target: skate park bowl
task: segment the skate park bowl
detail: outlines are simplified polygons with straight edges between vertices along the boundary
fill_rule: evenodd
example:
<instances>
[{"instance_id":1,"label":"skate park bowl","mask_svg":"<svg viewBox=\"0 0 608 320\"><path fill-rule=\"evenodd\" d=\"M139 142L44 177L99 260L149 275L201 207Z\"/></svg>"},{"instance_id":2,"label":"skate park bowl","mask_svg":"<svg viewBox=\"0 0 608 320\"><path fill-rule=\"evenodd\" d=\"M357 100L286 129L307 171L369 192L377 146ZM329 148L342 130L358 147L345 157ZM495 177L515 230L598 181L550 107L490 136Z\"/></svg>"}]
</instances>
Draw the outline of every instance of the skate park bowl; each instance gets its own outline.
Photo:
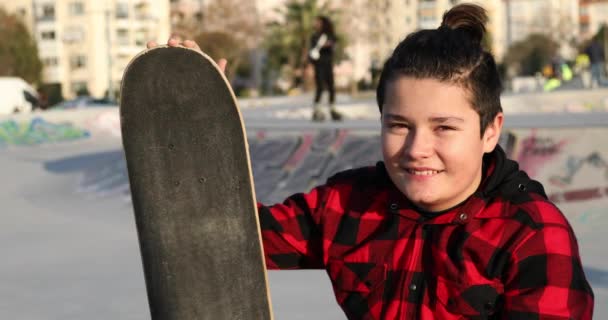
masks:
<instances>
[{"instance_id":1,"label":"skate park bowl","mask_svg":"<svg viewBox=\"0 0 608 320\"><path fill-rule=\"evenodd\" d=\"M4 182L0 202L3 206L2 241L0 246L5 258L0 265L0 308L4 317L18 319L150 319L120 133L120 120L117 108L87 108L14 115L0 118L0 168ZM604 232L608 227L608 115L606 108L608 91L595 91L588 94L596 102L564 104L569 99L580 99L581 93L572 93L570 97L529 97L519 94L520 103L505 99L505 128L500 143L512 159L517 160L530 176L542 182L548 195L565 214L576 233L586 275L595 293L595 319L608 318L608 260L603 243L608 238ZM343 102L337 106L351 117L342 123L309 123L304 97L300 107L297 100L244 101L242 105L247 130L257 199L269 204L281 201L292 193L306 191L340 170L374 164L381 159L378 112L372 102ZM346 319L335 302L328 278L323 271L269 271L271 296L276 319Z\"/></svg>"}]
</instances>

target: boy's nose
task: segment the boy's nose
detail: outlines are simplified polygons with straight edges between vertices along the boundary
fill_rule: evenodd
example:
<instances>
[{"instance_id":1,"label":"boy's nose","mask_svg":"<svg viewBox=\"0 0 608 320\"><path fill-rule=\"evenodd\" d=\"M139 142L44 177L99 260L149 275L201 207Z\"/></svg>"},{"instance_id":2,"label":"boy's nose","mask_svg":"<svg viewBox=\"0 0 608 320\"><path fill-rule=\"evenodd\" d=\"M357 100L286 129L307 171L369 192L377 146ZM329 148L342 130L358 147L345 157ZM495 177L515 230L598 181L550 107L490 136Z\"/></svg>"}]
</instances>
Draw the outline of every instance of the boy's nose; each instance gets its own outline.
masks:
<instances>
[{"instance_id":1,"label":"boy's nose","mask_svg":"<svg viewBox=\"0 0 608 320\"><path fill-rule=\"evenodd\" d=\"M427 158L431 156L433 151L432 137L430 133L427 133L422 130L412 130L412 132L407 136L404 148L404 155L411 159L416 159Z\"/></svg>"}]
</instances>

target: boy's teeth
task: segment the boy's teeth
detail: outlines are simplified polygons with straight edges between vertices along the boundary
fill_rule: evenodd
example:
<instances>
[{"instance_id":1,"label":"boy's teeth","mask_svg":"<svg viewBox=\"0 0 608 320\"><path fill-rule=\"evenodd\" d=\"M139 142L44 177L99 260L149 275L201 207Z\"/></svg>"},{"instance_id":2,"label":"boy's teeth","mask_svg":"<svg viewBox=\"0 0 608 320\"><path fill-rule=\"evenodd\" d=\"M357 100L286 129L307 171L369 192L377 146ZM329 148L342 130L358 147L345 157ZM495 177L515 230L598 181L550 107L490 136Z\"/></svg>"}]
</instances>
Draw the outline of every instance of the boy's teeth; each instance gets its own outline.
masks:
<instances>
[{"instance_id":1,"label":"boy's teeth","mask_svg":"<svg viewBox=\"0 0 608 320\"><path fill-rule=\"evenodd\" d=\"M415 170L408 170L411 174L418 175L433 175L438 173L438 171L432 170L417 171Z\"/></svg>"}]
</instances>

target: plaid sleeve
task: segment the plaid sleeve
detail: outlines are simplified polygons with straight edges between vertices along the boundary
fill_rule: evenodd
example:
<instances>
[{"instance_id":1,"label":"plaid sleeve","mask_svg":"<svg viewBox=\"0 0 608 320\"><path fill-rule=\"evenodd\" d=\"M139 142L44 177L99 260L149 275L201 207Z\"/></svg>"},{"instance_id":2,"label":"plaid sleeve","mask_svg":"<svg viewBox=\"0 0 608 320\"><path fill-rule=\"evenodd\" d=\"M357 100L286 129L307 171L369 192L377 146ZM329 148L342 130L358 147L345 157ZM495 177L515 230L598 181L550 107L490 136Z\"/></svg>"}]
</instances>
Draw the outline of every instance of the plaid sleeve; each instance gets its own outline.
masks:
<instances>
[{"instance_id":1,"label":"plaid sleeve","mask_svg":"<svg viewBox=\"0 0 608 320\"><path fill-rule=\"evenodd\" d=\"M272 206L268 206L258 203L258 210L267 269L294 269L305 268L310 269L323 267L322 256L322 235L320 231L320 212L326 199L329 187L321 186L306 194L301 193L295 194L286 199L283 203Z\"/></svg>"},{"instance_id":2,"label":"plaid sleeve","mask_svg":"<svg viewBox=\"0 0 608 320\"><path fill-rule=\"evenodd\" d=\"M552 209L558 213L543 217L542 223L535 223L532 232L513 252L513 260L505 282L505 302L502 316L507 319L592 319L593 307L593 293L590 286L585 277L580 258L576 239L572 229L558 209Z\"/></svg>"}]
</instances>

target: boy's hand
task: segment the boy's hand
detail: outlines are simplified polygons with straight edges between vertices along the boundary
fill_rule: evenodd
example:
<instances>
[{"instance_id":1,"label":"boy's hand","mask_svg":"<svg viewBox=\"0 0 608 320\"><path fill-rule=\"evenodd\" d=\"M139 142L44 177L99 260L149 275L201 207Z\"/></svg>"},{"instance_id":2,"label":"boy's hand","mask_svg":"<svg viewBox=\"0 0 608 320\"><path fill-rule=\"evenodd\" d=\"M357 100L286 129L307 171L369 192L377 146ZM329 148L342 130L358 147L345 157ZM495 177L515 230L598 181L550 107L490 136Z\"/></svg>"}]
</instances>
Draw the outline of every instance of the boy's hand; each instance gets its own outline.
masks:
<instances>
[{"instance_id":1,"label":"boy's hand","mask_svg":"<svg viewBox=\"0 0 608 320\"><path fill-rule=\"evenodd\" d=\"M202 52L202 51L196 42L191 40L186 40L182 42L178 38L171 37L167 42L168 46L176 47L180 46L197 50ZM225 72L226 67L227 63L227 59L222 58L217 61L219 67L222 72ZM150 49L159 46L154 40L147 42L147 48Z\"/></svg>"}]
</instances>

